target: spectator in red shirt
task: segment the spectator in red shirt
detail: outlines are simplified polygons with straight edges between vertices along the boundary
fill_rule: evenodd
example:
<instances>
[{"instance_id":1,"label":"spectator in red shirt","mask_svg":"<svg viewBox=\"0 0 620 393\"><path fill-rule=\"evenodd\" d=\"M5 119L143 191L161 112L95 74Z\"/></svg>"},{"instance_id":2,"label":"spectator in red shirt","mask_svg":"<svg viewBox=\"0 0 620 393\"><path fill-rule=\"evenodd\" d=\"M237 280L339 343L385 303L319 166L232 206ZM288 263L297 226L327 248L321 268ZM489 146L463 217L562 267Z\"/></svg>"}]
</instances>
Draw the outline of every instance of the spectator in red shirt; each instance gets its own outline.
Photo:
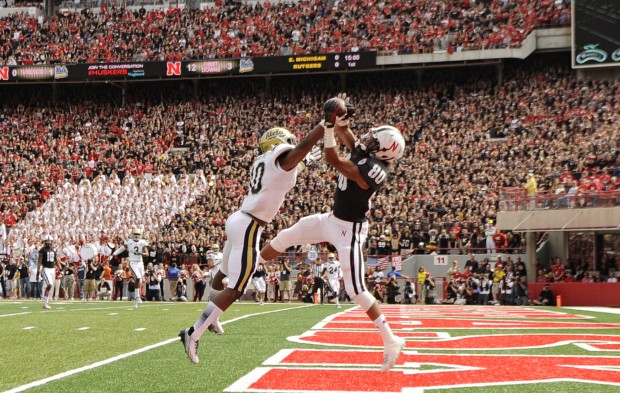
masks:
<instances>
[{"instance_id":1,"label":"spectator in red shirt","mask_svg":"<svg viewBox=\"0 0 620 393\"><path fill-rule=\"evenodd\" d=\"M565 268L560 258L558 257L557 257L554 264L551 269L552 276L554 281L561 281L564 277Z\"/></svg>"}]
</instances>

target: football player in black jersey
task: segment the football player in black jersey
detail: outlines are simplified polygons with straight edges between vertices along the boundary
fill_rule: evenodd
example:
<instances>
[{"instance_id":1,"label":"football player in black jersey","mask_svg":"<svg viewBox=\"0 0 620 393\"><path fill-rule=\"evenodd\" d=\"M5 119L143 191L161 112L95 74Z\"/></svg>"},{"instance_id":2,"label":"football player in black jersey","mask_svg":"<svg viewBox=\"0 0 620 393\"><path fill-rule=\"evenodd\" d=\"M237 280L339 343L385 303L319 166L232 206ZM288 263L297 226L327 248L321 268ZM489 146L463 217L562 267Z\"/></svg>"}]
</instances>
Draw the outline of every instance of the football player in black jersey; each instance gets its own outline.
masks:
<instances>
[{"instance_id":1,"label":"football player in black jersey","mask_svg":"<svg viewBox=\"0 0 620 393\"><path fill-rule=\"evenodd\" d=\"M346 292L354 302L360 305L378 328L384 343L384 355L381 371L386 372L394 365L404 345L404 339L394 336L374 298L365 287L364 278L364 263L362 250L368 231L367 213L370 208L370 199L386 182L389 165L399 159L404 152L405 142L399 130L394 127L386 125L371 129L357 141L348 126L348 119L354 111L352 104L347 104L347 118L337 120L336 130L339 138L351 152L347 158L340 158L337 150L333 124L325 124L324 150L326 162L339 171L332 212L312 215L304 218L290 228L282 231L267 245L261 251L261 259L272 260L291 246L302 244L315 244L327 241L336 247L340 260Z\"/></svg>"},{"instance_id":2,"label":"football player in black jersey","mask_svg":"<svg viewBox=\"0 0 620 393\"><path fill-rule=\"evenodd\" d=\"M43 309L51 309L49 302L53 295L53 290L56 274L55 268L57 267L61 269L60 261L53 247L51 235L46 235L44 238L44 246L39 251L37 276L42 273L43 280L45 285L44 296L44 300ZM47 293L45 296L45 289Z\"/></svg>"}]
</instances>

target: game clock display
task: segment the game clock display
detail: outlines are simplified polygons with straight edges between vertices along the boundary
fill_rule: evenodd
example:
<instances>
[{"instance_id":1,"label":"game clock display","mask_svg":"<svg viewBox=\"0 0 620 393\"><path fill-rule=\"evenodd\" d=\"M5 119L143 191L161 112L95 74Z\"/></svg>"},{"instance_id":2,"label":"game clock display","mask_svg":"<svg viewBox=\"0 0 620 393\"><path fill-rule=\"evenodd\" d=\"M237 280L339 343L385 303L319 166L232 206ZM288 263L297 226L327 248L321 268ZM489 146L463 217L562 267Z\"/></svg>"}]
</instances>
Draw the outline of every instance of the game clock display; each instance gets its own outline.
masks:
<instances>
[{"instance_id":1,"label":"game clock display","mask_svg":"<svg viewBox=\"0 0 620 393\"><path fill-rule=\"evenodd\" d=\"M332 53L305 55L299 55L253 58L254 66L251 72L258 73L272 73L326 71L350 70L371 68L376 66L376 52L345 52L343 53Z\"/></svg>"}]
</instances>

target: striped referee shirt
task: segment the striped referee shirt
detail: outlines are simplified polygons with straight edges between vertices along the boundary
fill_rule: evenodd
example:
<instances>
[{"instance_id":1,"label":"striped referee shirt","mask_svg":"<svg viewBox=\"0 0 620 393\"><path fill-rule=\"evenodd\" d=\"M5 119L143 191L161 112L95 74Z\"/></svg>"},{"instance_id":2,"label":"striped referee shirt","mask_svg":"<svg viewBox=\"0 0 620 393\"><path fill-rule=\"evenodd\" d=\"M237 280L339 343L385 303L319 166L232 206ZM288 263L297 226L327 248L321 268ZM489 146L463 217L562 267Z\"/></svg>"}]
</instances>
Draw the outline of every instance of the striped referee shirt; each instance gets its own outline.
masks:
<instances>
[{"instance_id":1,"label":"striped referee shirt","mask_svg":"<svg viewBox=\"0 0 620 393\"><path fill-rule=\"evenodd\" d=\"M313 263L312 272L315 277L322 277L323 266L320 264Z\"/></svg>"}]
</instances>

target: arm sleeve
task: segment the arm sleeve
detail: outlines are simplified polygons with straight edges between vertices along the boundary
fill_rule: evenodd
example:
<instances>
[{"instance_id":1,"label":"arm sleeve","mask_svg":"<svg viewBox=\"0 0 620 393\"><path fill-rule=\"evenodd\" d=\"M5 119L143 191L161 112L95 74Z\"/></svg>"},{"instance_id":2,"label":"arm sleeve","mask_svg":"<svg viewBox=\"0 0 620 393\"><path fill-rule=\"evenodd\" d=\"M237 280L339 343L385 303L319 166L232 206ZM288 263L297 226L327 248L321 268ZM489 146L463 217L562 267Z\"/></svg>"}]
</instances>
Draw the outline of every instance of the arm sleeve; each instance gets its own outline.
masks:
<instances>
[{"instance_id":1,"label":"arm sleeve","mask_svg":"<svg viewBox=\"0 0 620 393\"><path fill-rule=\"evenodd\" d=\"M119 255L120 254L126 250L126 248L124 244L123 246L122 246L116 250L114 251L113 256Z\"/></svg>"}]
</instances>

